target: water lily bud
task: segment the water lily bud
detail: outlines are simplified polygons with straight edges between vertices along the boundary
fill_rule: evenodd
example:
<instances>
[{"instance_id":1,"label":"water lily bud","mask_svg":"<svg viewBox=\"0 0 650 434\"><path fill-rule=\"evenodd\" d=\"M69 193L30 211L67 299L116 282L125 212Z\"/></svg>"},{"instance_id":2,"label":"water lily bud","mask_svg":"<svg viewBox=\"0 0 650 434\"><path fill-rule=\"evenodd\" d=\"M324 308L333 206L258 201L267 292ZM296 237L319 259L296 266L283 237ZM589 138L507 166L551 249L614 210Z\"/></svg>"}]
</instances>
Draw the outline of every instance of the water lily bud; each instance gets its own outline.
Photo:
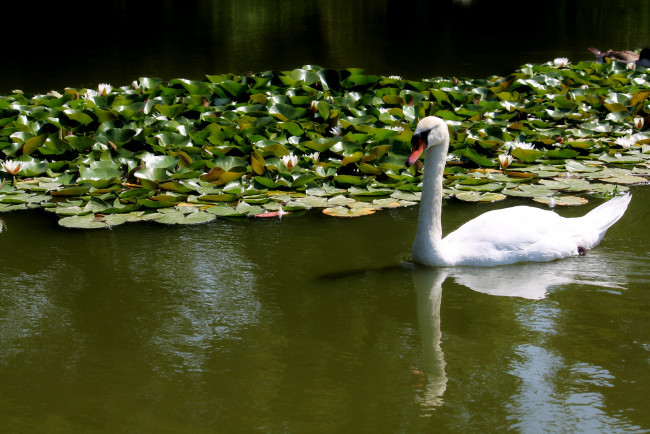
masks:
<instances>
[{"instance_id":1,"label":"water lily bud","mask_svg":"<svg viewBox=\"0 0 650 434\"><path fill-rule=\"evenodd\" d=\"M298 157L290 154L286 155L281 158L282 163L290 170L291 170L296 166L298 161Z\"/></svg>"},{"instance_id":2,"label":"water lily bud","mask_svg":"<svg viewBox=\"0 0 650 434\"><path fill-rule=\"evenodd\" d=\"M104 96L108 94L112 91L112 86L109 84L104 83L100 83L98 86L98 93L100 96Z\"/></svg>"},{"instance_id":3,"label":"water lily bud","mask_svg":"<svg viewBox=\"0 0 650 434\"><path fill-rule=\"evenodd\" d=\"M644 124L644 118L640 117L635 117L634 120L634 124L636 128L640 130L643 128Z\"/></svg>"},{"instance_id":4,"label":"water lily bud","mask_svg":"<svg viewBox=\"0 0 650 434\"><path fill-rule=\"evenodd\" d=\"M512 163L513 159L514 158L510 155L503 154L499 155L499 163L502 169L504 170Z\"/></svg>"}]
</instances>

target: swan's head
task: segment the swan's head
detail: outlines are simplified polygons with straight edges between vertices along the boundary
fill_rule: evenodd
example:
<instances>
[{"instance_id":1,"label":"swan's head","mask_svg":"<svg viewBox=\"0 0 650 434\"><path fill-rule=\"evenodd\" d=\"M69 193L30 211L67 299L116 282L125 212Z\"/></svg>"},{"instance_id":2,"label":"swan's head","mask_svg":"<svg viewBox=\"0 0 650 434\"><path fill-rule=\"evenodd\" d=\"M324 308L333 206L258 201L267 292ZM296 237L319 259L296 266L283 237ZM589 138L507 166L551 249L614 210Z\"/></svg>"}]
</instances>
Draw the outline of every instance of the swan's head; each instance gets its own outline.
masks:
<instances>
[{"instance_id":1,"label":"swan's head","mask_svg":"<svg viewBox=\"0 0 650 434\"><path fill-rule=\"evenodd\" d=\"M431 147L449 144L449 133L447 125L441 118L433 116L428 116L421 120L418 124L412 138L411 143L413 147L412 152L407 161L408 166L412 165L420 156L425 150Z\"/></svg>"}]
</instances>

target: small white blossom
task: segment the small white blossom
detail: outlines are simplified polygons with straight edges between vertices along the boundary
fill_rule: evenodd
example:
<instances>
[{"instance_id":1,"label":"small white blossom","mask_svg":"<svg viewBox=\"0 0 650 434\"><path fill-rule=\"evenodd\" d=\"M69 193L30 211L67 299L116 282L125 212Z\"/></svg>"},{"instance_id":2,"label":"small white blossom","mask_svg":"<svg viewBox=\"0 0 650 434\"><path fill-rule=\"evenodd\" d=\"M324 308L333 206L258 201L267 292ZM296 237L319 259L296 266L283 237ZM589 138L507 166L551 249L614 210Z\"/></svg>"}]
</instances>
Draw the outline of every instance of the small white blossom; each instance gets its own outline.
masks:
<instances>
[{"instance_id":1,"label":"small white blossom","mask_svg":"<svg viewBox=\"0 0 650 434\"><path fill-rule=\"evenodd\" d=\"M2 165L3 169L7 172L12 175L16 175L21 169L21 163L16 161L11 160L7 160L2 163Z\"/></svg>"},{"instance_id":2,"label":"small white blossom","mask_svg":"<svg viewBox=\"0 0 650 434\"><path fill-rule=\"evenodd\" d=\"M529 143L519 142L516 147L520 149L529 150L533 150L536 148L531 144Z\"/></svg>"},{"instance_id":3,"label":"small white blossom","mask_svg":"<svg viewBox=\"0 0 650 434\"><path fill-rule=\"evenodd\" d=\"M554 65L558 67L567 67L569 64L570 63L568 58L564 57L559 57L561 58L555 58L553 61Z\"/></svg>"},{"instance_id":4,"label":"small white blossom","mask_svg":"<svg viewBox=\"0 0 650 434\"><path fill-rule=\"evenodd\" d=\"M397 75L392 75L387 78L397 80L402 80L402 77Z\"/></svg>"},{"instance_id":5,"label":"small white blossom","mask_svg":"<svg viewBox=\"0 0 650 434\"><path fill-rule=\"evenodd\" d=\"M108 94L112 91L112 86L109 84L104 83L100 83L98 86L98 93L99 95L104 96Z\"/></svg>"},{"instance_id":6,"label":"small white blossom","mask_svg":"<svg viewBox=\"0 0 650 434\"><path fill-rule=\"evenodd\" d=\"M342 128L337 126L338 127L334 127L330 128L329 132L333 135L336 136L340 136L342 133Z\"/></svg>"},{"instance_id":7,"label":"small white blossom","mask_svg":"<svg viewBox=\"0 0 650 434\"><path fill-rule=\"evenodd\" d=\"M394 125L396 126L391 126L387 128L389 129L397 132L401 132L405 130L404 129L402 126L400 126Z\"/></svg>"},{"instance_id":8,"label":"small white blossom","mask_svg":"<svg viewBox=\"0 0 650 434\"><path fill-rule=\"evenodd\" d=\"M317 163L319 161L320 153L318 152L314 152L314 153L307 155L307 156L313 160L313 162Z\"/></svg>"},{"instance_id":9,"label":"small white blossom","mask_svg":"<svg viewBox=\"0 0 650 434\"><path fill-rule=\"evenodd\" d=\"M379 112L382 113L386 113L390 110L387 108L382 108L384 107L380 108L379 107Z\"/></svg>"},{"instance_id":10,"label":"small white blossom","mask_svg":"<svg viewBox=\"0 0 650 434\"><path fill-rule=\"evenodd\" d=\"M504 143L503 148L510 150L510 149L517 148L531 150L535 149L533 145L528 143L516 141L509 141Z\"/></svg>"},{"instance_id":11,"label":"small white blossom","mask_svg":"<svg viewBox=\"0 0 650 434\"><path fill-rule=\"evenodd\" d=\"M635 140L630 137L621 137L617 139L616 139L615 143L620 146L626 149L635 144L636 142Z\"/></svg>"},{"instance_id":12,"label":"small white blossom","mask_svg":"<svg viewBox=\"0 0 650 434\"><path fill-rule=\"evenodd\" d=\"M294 155L290 154L289 154L282 157L281 158L282 163L290 170L291 170L297 165L298 161L298 157Z\"/></svg>"},{"instance_id":13,"label":"small white blossom","mask_svg":"<svg viewBox=\"0 0 650 434\"><path fill-rule=\"evenodd\" d=\"M501 168L504 170L512 163L513 159L514 158L510 155L502 154L498 156L499 160L499 163Z\"/></svg>"},{"instance_id":14,"label":"small white blossom","mask_svg":"<svg viewBox=\"0 0 650 434\"><path fill-rule=\"evenodd\" d=\"M99 95L98 92L90 89L85 89L83 94L82 97L86 99L94 98L95 97Z\"/></svg>"}]
</instances>

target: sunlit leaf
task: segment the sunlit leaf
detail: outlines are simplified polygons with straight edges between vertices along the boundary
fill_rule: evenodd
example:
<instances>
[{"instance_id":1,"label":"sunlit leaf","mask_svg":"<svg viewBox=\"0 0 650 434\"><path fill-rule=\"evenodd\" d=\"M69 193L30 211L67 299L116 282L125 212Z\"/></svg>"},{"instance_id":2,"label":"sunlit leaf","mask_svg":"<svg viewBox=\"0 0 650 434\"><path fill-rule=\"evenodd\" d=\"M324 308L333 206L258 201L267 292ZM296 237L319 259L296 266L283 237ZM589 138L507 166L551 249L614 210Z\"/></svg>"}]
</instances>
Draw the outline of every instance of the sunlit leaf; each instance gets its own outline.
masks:
<instances>
[{"instance_id":1,"label":"sunlit leaf","mask_svg":"<svg viewBox=\"0 0 650 434\"><path fill-rule=\"evenodd\" d=\"M587 204L588 202L587 198L572 196L563 196L557 197L535 197L533 200L540 203L546 204L552 207L555 206L577 206Z\"/></svg>"},{"instance_id":2,"label":"sunlit leaf","mask_svg":"<svg viewBox=\"0 0 650 434\"><path fill-rule=\"evenodd\" d=\"M327 215L335 217L342 217L346 218L355 217L366 216L374 213L377 210L373 207L358 207L350 208L343 206L337 206L335 207L325 208L322 212Z\"/></svg>"}]
</instances>

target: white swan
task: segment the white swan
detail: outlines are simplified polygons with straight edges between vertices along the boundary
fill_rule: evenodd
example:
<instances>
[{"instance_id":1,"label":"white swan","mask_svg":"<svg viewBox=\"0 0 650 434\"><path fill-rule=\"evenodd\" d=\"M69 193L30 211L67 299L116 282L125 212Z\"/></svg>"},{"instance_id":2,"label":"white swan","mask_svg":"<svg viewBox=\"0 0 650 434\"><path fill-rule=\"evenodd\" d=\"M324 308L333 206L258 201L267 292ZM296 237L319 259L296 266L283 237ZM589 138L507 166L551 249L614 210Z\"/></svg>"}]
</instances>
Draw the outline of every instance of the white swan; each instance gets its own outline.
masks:
<instances>
[{"instance_id":1,"label":"white swan","mask_svg":"<svg viewBox=\"0 0 650 434\"><path fill-rule=\"evenodd\" d=\"M412 249L413 261L429 266L493 266L526 261L548 261L581 254L599 244L608 228L622 217L631 198L629 193L612 199L594 209L584 216L576 218L564 218L552 211L526 206L519 206L486 212L463 225L442 239L441 211L443 194L442 189L443 174L449 143L448 127L442 119L431 116L420 121L413 135L413 152L406 163L412 165L426 149L423 184L417 230Z\"/></svg>"}]
</instances>

